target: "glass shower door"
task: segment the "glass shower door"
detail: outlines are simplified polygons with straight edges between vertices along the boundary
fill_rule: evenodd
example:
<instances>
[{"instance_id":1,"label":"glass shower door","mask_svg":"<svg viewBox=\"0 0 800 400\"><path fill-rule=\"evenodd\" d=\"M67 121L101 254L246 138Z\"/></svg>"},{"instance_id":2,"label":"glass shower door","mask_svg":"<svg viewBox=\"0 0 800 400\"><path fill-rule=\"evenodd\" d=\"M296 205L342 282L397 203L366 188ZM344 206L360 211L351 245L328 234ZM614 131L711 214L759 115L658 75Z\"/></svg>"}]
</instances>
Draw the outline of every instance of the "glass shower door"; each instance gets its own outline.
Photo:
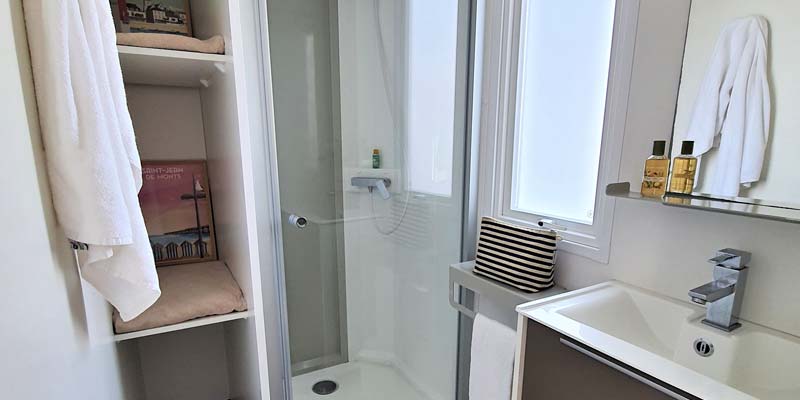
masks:
<instances>
[{"instance_id":1,"label":"glass shower door","mask_svg":"<svg viewBox=\"0 0 800 400\"><path fill-rule=\"evenodd\" d=\"M347 361L346 320L344 281L343 227L340 221L343 216L342 200L339 117L334 107L336 97L331 65L335 63L330 33L329 0L269 0L268 5L276 132L276 147L278 156L285 278L292 373L299 374Z\"/></svg>"},{"instance_id":2,"label":"glass shower door","mask_svg":"<svg viewBox=\"0 0 800 400\"><path fill-rule=\"evenodd\" d=\"M448 265L460 261L462 227L466 101L468 1L448 0L269 0L268 11L281 203L290 350L294 399L313 399L333 389L342 399L453 399L455 395L457 339L457 313L448 306Z\"/></svg>"}]
</instances>

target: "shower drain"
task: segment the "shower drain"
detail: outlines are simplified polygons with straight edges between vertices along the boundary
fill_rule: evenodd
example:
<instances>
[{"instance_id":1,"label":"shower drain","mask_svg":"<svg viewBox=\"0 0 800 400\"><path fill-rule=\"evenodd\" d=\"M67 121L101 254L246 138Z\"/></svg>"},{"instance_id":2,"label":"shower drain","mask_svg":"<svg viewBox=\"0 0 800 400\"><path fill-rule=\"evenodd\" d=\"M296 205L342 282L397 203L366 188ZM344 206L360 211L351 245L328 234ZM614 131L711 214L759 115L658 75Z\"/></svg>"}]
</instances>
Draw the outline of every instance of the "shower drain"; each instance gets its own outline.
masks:
<instances>
[{"instance_id":1,"label":"shower drain","mask_svg":"<svg viewBox=\"0 0 800 400\"><path fill-rule=\"evenodd\" d=\"M316 383L312 386L312 390L315 394L322 395L326 395L331 394L338 389L338 384L331 380L324 380Z\"/></svg>"}]
</instances>

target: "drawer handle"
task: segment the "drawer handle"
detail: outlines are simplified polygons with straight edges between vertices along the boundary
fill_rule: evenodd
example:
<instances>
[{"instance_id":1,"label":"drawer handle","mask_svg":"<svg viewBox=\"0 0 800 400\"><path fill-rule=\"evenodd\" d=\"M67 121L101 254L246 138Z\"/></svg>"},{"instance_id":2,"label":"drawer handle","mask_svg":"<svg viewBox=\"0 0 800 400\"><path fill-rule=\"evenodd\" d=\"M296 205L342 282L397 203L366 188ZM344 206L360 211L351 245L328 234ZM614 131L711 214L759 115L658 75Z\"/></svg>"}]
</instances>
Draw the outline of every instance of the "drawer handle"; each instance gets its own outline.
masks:
<instances>
[{"instance_id":1,"label":"drawer handle","mask_svg":"<svg viewBox=\"0 0 800 400\"><path fill-rule=\"evenodd\" d=\"M612 362L589 351L577 344L563 338L560 338L560 343L604 365L624 374L629 377L645 385L677 400L689 400L689 399L641 375L622 366Z\"/></svg>"}]
</instances>

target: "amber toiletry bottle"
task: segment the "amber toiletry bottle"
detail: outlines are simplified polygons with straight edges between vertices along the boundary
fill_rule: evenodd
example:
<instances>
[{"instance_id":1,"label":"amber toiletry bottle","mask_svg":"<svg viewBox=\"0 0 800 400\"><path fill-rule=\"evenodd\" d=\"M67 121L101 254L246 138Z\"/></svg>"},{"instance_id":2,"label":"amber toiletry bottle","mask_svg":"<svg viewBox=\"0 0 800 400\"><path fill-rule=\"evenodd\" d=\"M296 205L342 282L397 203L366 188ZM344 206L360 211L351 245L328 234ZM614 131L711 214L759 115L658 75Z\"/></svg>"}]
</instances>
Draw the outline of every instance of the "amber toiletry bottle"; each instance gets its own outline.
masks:
<instances>
[{"instance_id":1,"label":"amber toiletry bottle","mask_svg":"<svg viewBox=\"0 0 800 400\"><path fill-rule=\"evenodd\" d=\"M644 175L641 188L641 195L648 197L660 197L664 195L667 187L667 182L669 171L670 160L665 156L666 141L654 141L652 155L646 160L645 165Z\"/></svg>"},{"instance_id":2,"label":"amber toiletry bottle","mask_svg":"<svg viewBox=\"0 0 800 400\"><path fill-rule=\"evenodd\" d=\"M691 194L693 190L697 165L697 158L692 155L693 153L694 141L683 141L681 148L681 155L673 159L672 166L672 172L670 178L669 191L674 193Z\"/></svg>"}]
</instances>

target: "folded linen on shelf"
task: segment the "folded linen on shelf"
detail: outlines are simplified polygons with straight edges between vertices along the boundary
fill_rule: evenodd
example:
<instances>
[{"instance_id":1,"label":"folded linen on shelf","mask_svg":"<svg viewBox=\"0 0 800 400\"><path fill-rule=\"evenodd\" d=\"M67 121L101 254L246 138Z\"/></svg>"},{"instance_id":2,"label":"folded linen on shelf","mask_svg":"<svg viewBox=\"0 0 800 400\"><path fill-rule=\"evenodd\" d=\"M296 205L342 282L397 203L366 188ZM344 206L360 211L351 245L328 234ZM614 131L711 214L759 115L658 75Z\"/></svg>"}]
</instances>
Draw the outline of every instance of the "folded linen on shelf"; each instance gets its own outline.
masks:
<instances>
[{"instance_id":1,"label":"folded linen on shelf","mask_svg":"<svg viewBox=\"0 0 800 400\"><path fill-rule=\"evenodd\" d=\"M113 320L116 333L125 333L175 324L202 317L226 314L247 309L247 305L240 288L225 264L219 261L186 264L157 268L162 294L156 303L136 318L126 322L121 319L118 312L114 312Z\"/></svg>"},{"instance_id":2,"label":"folded linen on shelf","mask_svg":"<svg viewBox=\"0 0 800 400\"><path fill-rule=\"evenodd\" d=\"M137 47L154 48L214 54L225 54L225 43L222 36L217 35L205 40L179 35L171 34L149 33L117 33L117 44Z\"/></svg>"}]
</instances>

